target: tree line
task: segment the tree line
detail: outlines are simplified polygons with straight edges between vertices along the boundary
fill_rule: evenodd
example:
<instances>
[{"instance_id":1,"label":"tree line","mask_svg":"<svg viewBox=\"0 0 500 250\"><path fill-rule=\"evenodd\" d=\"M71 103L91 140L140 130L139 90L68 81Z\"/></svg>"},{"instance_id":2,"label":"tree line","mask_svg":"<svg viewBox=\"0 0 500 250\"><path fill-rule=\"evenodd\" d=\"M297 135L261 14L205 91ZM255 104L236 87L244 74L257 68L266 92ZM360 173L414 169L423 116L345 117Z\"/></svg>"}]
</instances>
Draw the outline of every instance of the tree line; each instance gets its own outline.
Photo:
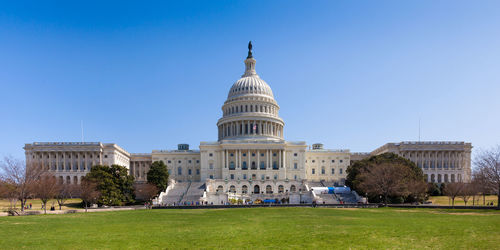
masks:
<instances>
[{"instance_id":1,"label":"tree line","mask_svg":"<svg viewBox=\"0 0 500 250\"><path fill-rule=\"evenodd\" d=\"M107 166L99 165L92 166L91 170L81 179L80 184L73 184L65 183L59 179L52 173L41 166L35 164L27 165L22 161L6 156L0 164L0 198L6 199L10 202L9 213L14 215L19 214L16 209L18 202L20 202L21 212L25 211L27 200L37 198L41 201L45 214L47 210L47 203L51 200L57 201L60 210L68 199L80 197L85 210L92 204L96 204L100 206L115 206L133 204L139 200L146 201L150 201L162 191L166 190L169 175L165 164L161 161L153 163L147 174L147 183L135 183L133 176L128 174L128 169L122 166L116 165Z\"/></svg>"},{"instance_id":2,"label":"tree line","mask_svg":"<svg viewBox=\"0 0 500 250\"><path fill-rule=\"evenodd\" d=\"M476 205L476 196L483 196L483 206L485 203L485 196L491 194L497 194L498 206L500 209L500 145L491 149L481 151L474 160L474 167L470 181L466 182L459 180L458 182L437 184L433 183L426 183L422 170L414 163L405 158L392 153L386 153L369 157L369 158L354 162L347 169L346 185L350 187L361 195L365 195L370 202L382 203L386 204L391 203L405 203L424 202L431 195L445 195L449 197L454 207L456 197L462 199L466 205L472 198L472 205Z\"/></svg>"}]
</instances>

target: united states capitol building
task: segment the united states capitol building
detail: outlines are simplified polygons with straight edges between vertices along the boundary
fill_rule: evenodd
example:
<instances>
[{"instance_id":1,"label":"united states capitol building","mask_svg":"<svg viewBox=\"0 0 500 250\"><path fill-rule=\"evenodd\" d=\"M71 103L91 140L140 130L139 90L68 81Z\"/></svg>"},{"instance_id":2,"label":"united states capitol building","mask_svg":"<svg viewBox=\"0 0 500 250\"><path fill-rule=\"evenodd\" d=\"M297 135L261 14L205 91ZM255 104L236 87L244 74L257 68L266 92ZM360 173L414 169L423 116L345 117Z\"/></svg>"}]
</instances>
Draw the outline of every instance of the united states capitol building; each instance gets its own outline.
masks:
<instances>
[{"instance_id":1,"label":"united states capitol building","mask_svg":"<svg viewBox=\"0 0 500 250\"><path fill-rule=\"evenodd\" d=\"M78 184L94 165L100 164L107 165L116 164L127 167L137 182L145 182L150 165L156 161L164 161L170 174L171 184L159 197L159 202L165 204L185 202L206 202L216 204L224 203L231 199L253 200L260 199L289 199L290 203L309 202L315 200L334 203L344 199L354 201L360 198L354 193L344 197L317 195L311 191L311 187L328 187L344 185L347 167L354 161L387 152L393 152L412 161L423 170L427 182L440 183L462 181L469 181L471 173L471 143L448 141L387 143L371 152L363 153L354 153L347 149L324 149L323 144L317 143L310 146L304 141L286 141L284 135L285 122L279 115L280 107L275 99L271 87L256 73L256 63L249 44L248 57L244 60L245 66L244 75L230 87L227 98L222 106L222 117L217 121L218 133L218 140L213 142L201 142L198 150L191 150L187 144L179 144L177 150L153 150L149 153L130 153L116 144L95 142L36 142L25 145L26 164L39 164L47 168L62 182Z\"/></svg>"}]
</instances>

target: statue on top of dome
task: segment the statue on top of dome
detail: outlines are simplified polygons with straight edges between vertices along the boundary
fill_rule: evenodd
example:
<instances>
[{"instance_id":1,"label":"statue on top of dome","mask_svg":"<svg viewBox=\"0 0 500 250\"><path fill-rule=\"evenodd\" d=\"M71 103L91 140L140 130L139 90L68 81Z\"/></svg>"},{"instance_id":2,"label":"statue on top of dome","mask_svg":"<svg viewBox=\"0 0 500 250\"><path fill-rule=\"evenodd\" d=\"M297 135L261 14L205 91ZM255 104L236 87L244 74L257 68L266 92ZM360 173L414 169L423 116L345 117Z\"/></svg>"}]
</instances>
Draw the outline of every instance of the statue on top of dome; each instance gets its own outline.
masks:
<instances>
[{"instance_id":1,"label":"statue on top of dome","mask_svg":"<svg viewBox=\"0 0 500 250\"><path fill-rule=\"evenodd\" d=\"M249 41L248 48L249 49L247 58L253 58L252 53L252 45L251 41Z\"/></svg>"}]
</instances>

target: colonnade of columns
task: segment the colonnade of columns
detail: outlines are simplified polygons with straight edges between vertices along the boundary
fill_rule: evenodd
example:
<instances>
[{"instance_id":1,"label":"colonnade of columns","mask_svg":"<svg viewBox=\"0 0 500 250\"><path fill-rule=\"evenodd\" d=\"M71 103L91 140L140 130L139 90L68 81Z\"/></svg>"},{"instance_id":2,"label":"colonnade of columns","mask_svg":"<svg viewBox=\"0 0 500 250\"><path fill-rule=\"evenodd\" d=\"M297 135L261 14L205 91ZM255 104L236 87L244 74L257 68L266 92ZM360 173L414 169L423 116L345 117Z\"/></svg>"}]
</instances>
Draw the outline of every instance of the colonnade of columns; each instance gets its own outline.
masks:
<instances>
[{"instance_id":1,"label":"colonnade of columns","mask_svg":"<svg viewBox=\"0 0 500 250\"><path fill-rule=\"evenodd\" d=\"M467 160L470 161L467 157L466 152L460 151L437 150L435 151L409 151L401 152L402 156L408 159L424 170L424 173L428 182L439 183L444 183L462 181L467 173L464 171L467 167Z\"/></svg>"},{"instance_id":2,"label":"colonnade of columns","mask_svg":"<svg viewBox=\"0 0 500 250\"><path fill-rule=\"evenodd\" d=\"M254 120L246 120L244 121L237 121L224 123L219 126L219 139L224 139L222 138L228 137L248 135L259 135L274 136L278 137L283 138L283 125L278 123L268 121Z\"/></svg>"},{"instance_id":3,"label":"colonnade of columns","mask_svg":"<svg viewBox=\"0 0 500 250\"><path fill-rule=\"evenodd\" d=\"M416 164L421 168L442 169L461 169L464 167L465 153L458 151L406 151L402 153L403 157L407 158Z\"/></svg>"},{"instance_id":4,"label":"colonnade of columns","mask_svg":"<svg viewBox=\"0 0 500 250\"><path fill-rule=\"evenodd\" d=\"M30 164L37 165L49 170L57 172L69 171L78 172L89 171L91 166L95 165L102 164L102 152L38 152L31 155L30 159Z\"/></svg>"},{"instance_id":5,"label":"colonnade of columns","mask_svg":"<svg viewBox=\"0 0 500 250\"><path fill-rule=\"evenodd\" d=\"M264 166L261 170L273 169L277 170L286 167L286 155L284 149L266 149L262 150L248 149L240 149L230 150L226 149L221 151L222 165L223 169L236 170L236 169L249 170L260 170L263 162ZM252 154L256 154L253 157Z\"/></svg>"}]
</instances>

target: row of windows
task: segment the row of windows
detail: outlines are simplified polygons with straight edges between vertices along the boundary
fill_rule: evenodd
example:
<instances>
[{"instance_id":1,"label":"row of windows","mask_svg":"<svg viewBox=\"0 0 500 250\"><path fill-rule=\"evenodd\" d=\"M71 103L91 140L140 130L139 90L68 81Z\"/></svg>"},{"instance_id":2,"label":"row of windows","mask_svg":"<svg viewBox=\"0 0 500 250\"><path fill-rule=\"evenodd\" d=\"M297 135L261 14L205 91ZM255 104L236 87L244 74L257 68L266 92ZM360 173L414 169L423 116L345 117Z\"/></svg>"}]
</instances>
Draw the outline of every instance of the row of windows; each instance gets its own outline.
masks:
<instances>
[{"instance_id":1,"label":"row of windows","mask_svg":"<svg viewBox=\"0 0 500 250\"><path fill-rule=\"evenodd\" d=\"M264 105L237 105L235 106L227 107L224 112L224 115L228 115L237 113L246 112L257 112L266 113L277 114L277 110L273 107Z\"/></svg>"},{"instance_id":2,"label":"row of windows","mask_svg":"<svg viewBox=\"0 0 500 250\"><path fill-rule=\"evenodd\" d=\"M181 167L178 167L177 172L177 173L179 176L183 174L181 173L183 172ZM192 169L188 169L188 175L192 175ZM199 175L200 173L200 169L196 169L196 175ZM170 174L170 171L169 172Z\"/></svg>"},{"instance_id":3,"label":"row of windows","mask_svg":"<svg viewBox=\"0 0 500 250\"><path fill-rule=\"evenodd\" d=\"M168 160L167 163L169 163L169 164L173 162L170 160ZM178 160L179 165L181 163L183 162L180 160ZM188 160L188 163L192 163L192 161L190 160ZM196 163L199 163L199 160L196 160Z\"/></svg>"},{"instance_id":4,"label":"row of windows","mask_svg":"<svg viewBox=\"0 0 500 250\"><path fill-rule=\"evenodd\" d=\"M270 180L271 178L271 177L264 174L261 174L260 177L261 180ZM237 177L238 179L240 178L235 176L237 175L233 174L230 174L229 178L232 180L235 180ZM252 180L257 180L257 176L256 174L252 174L251 177ZM247 180L247 174L244 174L241 176L243 180ZM276 173L273 177L274 180L276 180L278 179L278 175ZM296 175L294 175L294 180L297 180L298 178L298 176ZM210 179L213 179L213 175L210 175Z\"/></svg>"},{"instance_id":5,"label":"row of windows","mask_svg":"<svg viewBox=\"0 0 500 250\"><path fill-rule=\"evenodd\" d=\"M65 157L63 156L66 154L62 154L61 156L60 154L61 158L65 158ZM71 155L68 155L66 158L72 158L71 157ZM89 158L93 158L91 153L89 156ZM42 159L42 155L39 155L39 158ZM74 156L76 157L74 158L78 158L78 154ZM81 156L83 157L81 158L85 158L85 154ZM96 158L100 158L99 154L98 156L97 154ZM32 159L35 159L35 155L31 156L34 158ZM46 157L48 160L49 156L49 155L47 155ZM103 156L106 158L109 156L105 155Z\"/></svg>"},{"instance_id":6,"label":"row of windows","mask_svg":"<svg viewBox=\"0 0 500 250\"><path fill-rule=\"evenodd\" d=\"M285 189L283 185L279 185L278 188L278 193L290 192L294 192L298 191L295 185L291 185L289 190L285 190ZM261 193L260 186L258 185L254 185L252 193L259 194ZM271 185L267 185L265 189L266 194L271 194L273 193L273 189ZM248 187L247 185L243 185L241 188L241 192L242 194L246 194L249 192ZM227 191L232 193L236 193L237 191L235 186L231 185ZM216 190L217 193L224 192L224 189L222 185L219 185Z\"/></svg>"},{"instance_id":7,"label":"row of windows","mask_svg":"<svg viewBox=\"0 0 500 250\"><path fill-rule=\"evenodd\" d=\"M326 174L326 172L325 168L321 168L321 173L322 175ZM332 168L331 170L331 174L334 175L335 173L335 168ZM311 171L312 174L316 174L315 168L312 168ZM339 170L339 174L341 175L343 174L343 170L341 167Z\"/></svg>"},{"instance_id":8,"label":"row of windows","mask_svg":"<svg viewBox=\"0 0 500 250\"><path fill-rule=\"evenodd\" d=\"M341 159L338 161L341 163L343 163L343 160ZM335 160L331 160L331 163L335 163ZM312 163L315 163L315 160L312 160ZM322 163L326 162L324 161L326 160L322 160ZM305 162L307 163L307 159Z\"/></svg>"}]
</instances>

